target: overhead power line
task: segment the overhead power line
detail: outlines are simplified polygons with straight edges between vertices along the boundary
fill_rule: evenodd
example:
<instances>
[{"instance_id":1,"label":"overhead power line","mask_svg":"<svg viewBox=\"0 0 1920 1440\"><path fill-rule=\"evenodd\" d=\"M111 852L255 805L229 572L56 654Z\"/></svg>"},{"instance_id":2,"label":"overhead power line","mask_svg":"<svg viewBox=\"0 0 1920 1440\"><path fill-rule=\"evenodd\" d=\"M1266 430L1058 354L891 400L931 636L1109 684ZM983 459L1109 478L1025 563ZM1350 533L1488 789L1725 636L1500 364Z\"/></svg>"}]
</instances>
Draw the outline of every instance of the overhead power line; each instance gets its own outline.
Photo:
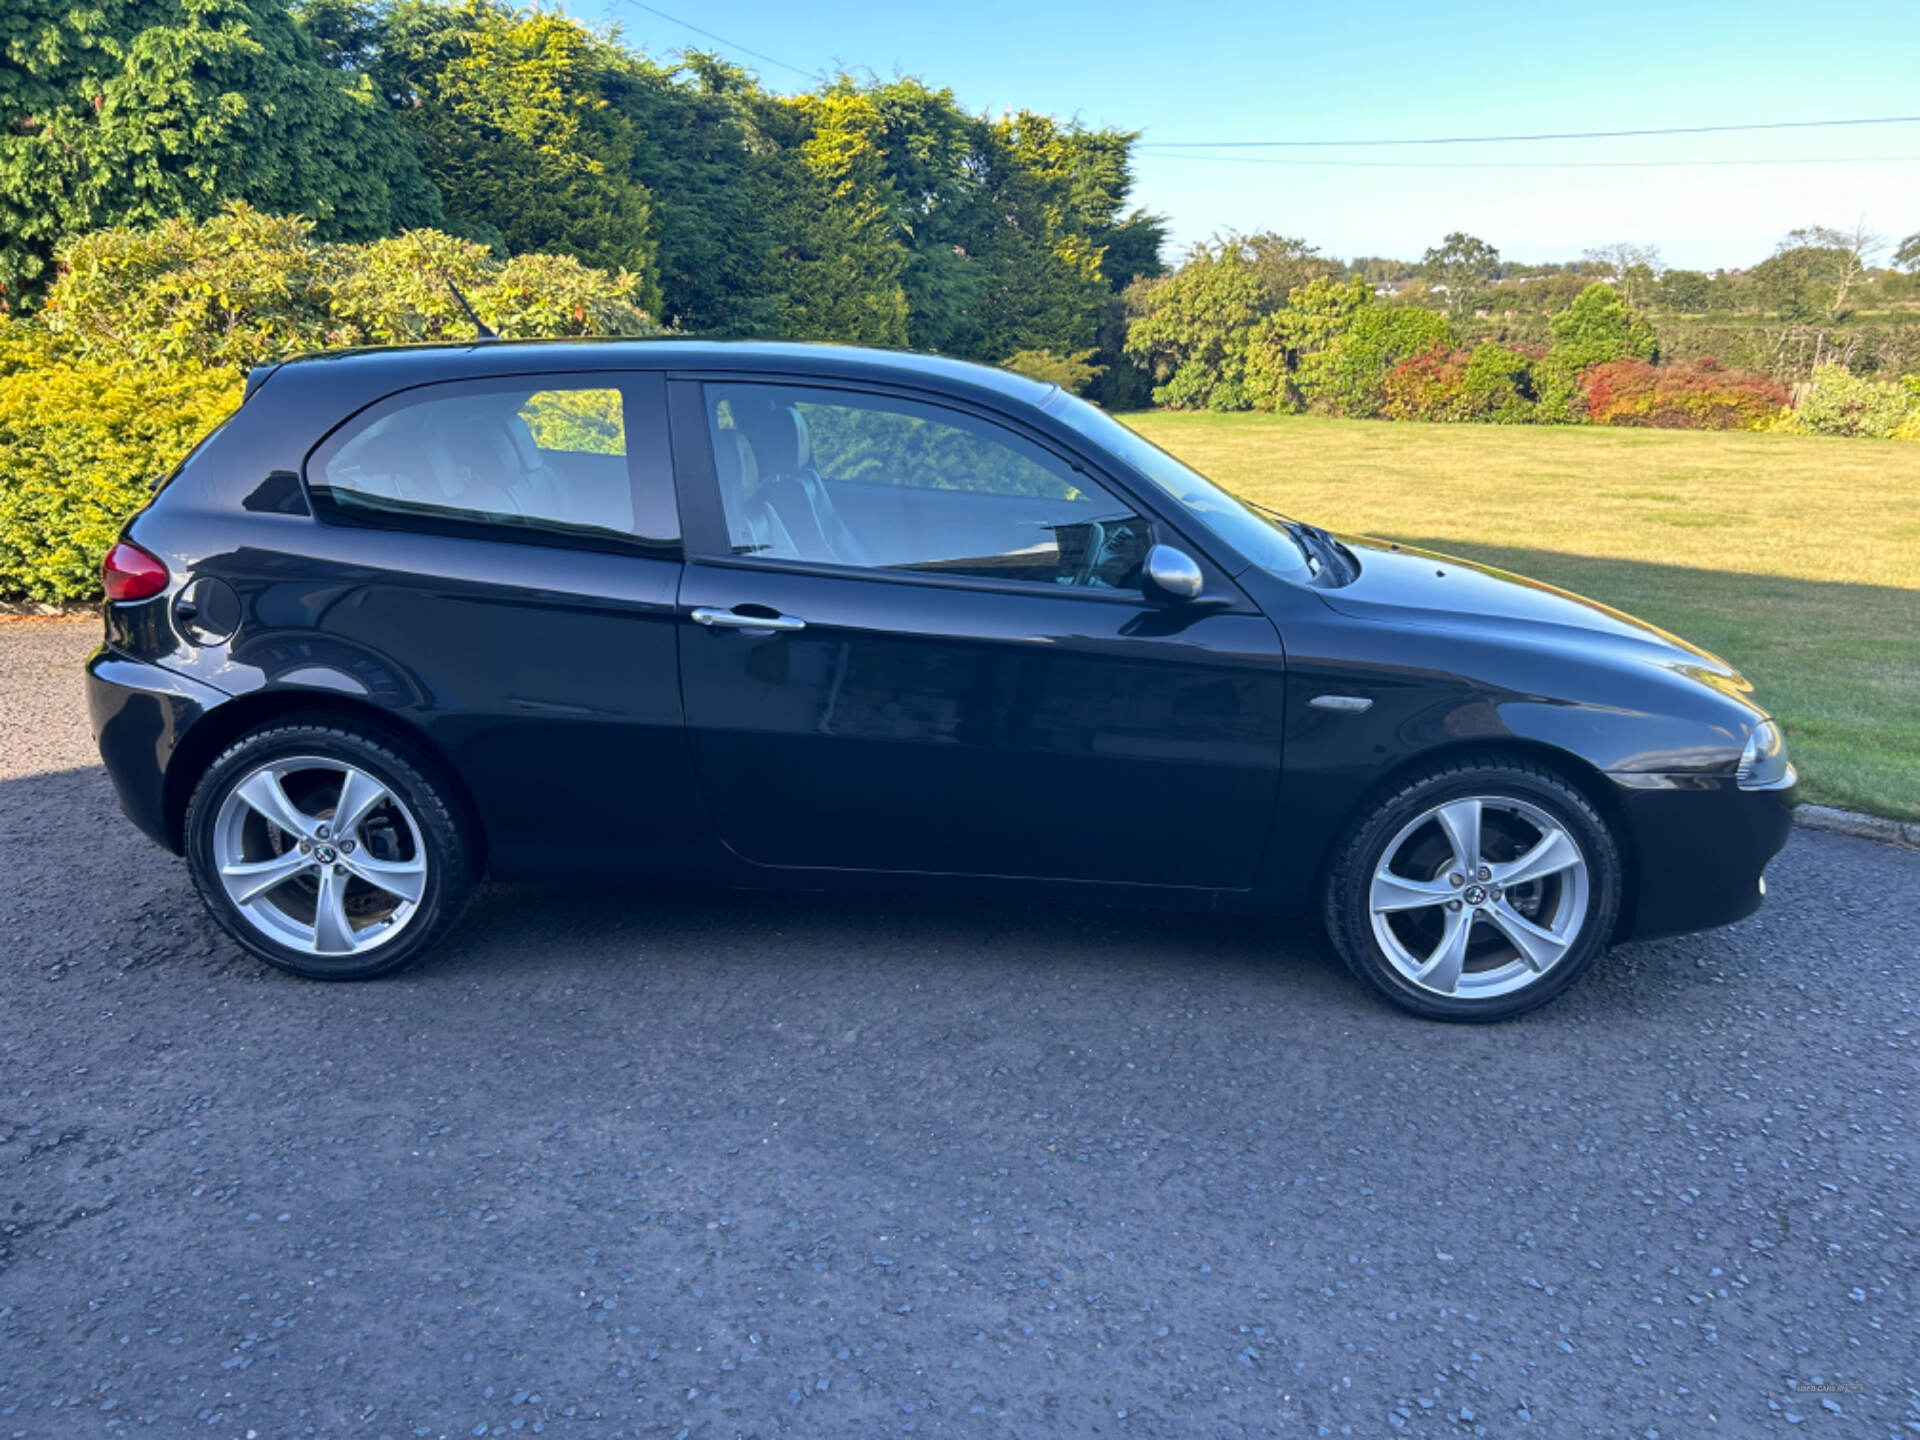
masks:
<instances>
[{"instance_id":1,"label":"overhead power line","mask_svg":"<svg viewBox=\"0 0 1920 1440\"><path fill-rule=\"evenodd\" d=\"M1135 153L1138 158L1235 164L1323 168L1377 168L1423 170L1539 169L1749 167L1860 164L1905 164L1920 161L1920 155L1902 155L1747 159L1703 159L1643 161L1489 161L1481 162L1324 160L1223 155L1160 150L1143 144Z\"/></svg>"},{"instance_id":2,"label":"overhead power line","mask_svg":"<svg viewBox=\"0 0 1920 1440\"><path fill-rule=\"evenodd\" d=\"M1161 149L1218 149L1419 146L1606 139L1920 123L1920 115L1899 117L1879 117L1579 132L1403 138L1393 139L1294 139L1280 140L1146 141L1142 143Z\"/></svg>"},{"instance_id":3,"label":"overhead power line","mask_svg":"<svg viewBox=\"0 0 1920 1440\"><path fill-rule=\"evenodd\" d=\"M622 0L627 4L700 35L730 49L811 80L816 78L816 72L811 72L740 44L639 0Z\"/></svg>"}]
</instances>

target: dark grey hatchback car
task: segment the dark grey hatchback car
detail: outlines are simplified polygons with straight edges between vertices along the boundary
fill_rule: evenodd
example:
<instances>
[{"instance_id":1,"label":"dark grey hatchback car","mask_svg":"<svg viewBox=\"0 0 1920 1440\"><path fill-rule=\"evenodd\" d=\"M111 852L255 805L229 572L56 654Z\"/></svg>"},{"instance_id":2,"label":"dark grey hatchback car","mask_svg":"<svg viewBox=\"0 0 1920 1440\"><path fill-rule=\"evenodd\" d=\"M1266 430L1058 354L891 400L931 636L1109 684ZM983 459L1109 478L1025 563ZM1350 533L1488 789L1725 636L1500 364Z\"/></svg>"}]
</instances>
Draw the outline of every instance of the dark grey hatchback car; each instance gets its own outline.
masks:
<instances>
[{"instance_id":1,"label":"dark grey hatchback car","mask_svg":"<svg viewBox=\"0 0 1920 1440\"><path fill-rule=\"evenodd\" d=\"M87 667L95 733L129 817L186 864L217 921L265 962L311 978L369 978L409 962L448 932L479 877L629 875L736 886L955 885L1320 918L1354 971L1406 1010L1442 1019L1495 1020L1546 1002L1620 939L1716 926L1751 913L1788 829L1794 779L1780 732L1725 663L1647 625L1549 587L1441 556L1328 532L1248 507L1094 407L1031 379L929 357L841 348L672 341L468 345L320 355L254 371L241 409L170 477L106 561L106 642Z\"/></svg>"}]
</instances>

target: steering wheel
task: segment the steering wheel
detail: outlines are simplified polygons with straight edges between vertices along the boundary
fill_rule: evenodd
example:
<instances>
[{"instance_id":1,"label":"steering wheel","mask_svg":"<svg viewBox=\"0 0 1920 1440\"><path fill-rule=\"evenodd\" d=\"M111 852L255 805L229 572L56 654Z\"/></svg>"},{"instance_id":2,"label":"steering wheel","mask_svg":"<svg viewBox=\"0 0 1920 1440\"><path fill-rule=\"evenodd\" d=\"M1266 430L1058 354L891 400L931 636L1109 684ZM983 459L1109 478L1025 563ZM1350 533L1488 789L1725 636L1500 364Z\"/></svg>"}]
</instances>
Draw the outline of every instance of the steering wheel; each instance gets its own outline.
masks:
<instances>
[{"instance_id":1,"label":"steering wheel","mask_svg":"<svg viewBox=\"0 0 1920 1440\"><path fill-rule=\"evenodd\" d=\"M1087 587L1105 556L1108 543L1108 533L1105 522L1098 520L1087 521L1088 540L1082 560L1076 568L1071 584L1076 588Z\"/></svg>"},{"instance_id":2,"label":"steering wheel","mask_svg":"<svg viewBox=\"0 0 1920 1440\"><path fill-rule=\"evenodd\" d=\"M1076 572L1072 583L1077 587L1085 587L1097 583L1103 588L1127 588L1130 579L1139 573L1139 562L1129 566L1126 573L1111 580L1102 574L1103 567L1115 559L1124 559L1124 547L1136 537L1131 527L1139 523L1138 516L1122 515L1088 522L1089 542L1086 553Z\"/></svg>"}]
</instances>

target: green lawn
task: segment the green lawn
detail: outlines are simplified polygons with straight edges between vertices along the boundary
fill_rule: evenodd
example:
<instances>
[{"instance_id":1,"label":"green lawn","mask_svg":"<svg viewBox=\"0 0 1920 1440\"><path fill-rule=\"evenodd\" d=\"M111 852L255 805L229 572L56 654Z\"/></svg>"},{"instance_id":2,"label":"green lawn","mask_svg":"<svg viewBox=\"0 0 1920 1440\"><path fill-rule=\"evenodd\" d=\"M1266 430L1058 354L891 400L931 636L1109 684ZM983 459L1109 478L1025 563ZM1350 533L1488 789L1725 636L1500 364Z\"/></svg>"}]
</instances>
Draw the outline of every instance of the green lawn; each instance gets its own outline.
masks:
<instances>
[{"instance_id":1,"label":"green lawn","mask_svg":"<svg viewBox=\"0 0 1920 1440\"><path fill-rule=\"evenodd\" d=\"M1675 632L1729 660L1753 680L1759 700L1786 726L1807 799L1905 819L1920 819L1920 445L1812 437L1569 427L1447 426L1298 417L1151 413L1125 417L1144 434L1238 493L1330 528L1392 538L1491 563L1604 601Z\"/></svg>"}]
</instances>

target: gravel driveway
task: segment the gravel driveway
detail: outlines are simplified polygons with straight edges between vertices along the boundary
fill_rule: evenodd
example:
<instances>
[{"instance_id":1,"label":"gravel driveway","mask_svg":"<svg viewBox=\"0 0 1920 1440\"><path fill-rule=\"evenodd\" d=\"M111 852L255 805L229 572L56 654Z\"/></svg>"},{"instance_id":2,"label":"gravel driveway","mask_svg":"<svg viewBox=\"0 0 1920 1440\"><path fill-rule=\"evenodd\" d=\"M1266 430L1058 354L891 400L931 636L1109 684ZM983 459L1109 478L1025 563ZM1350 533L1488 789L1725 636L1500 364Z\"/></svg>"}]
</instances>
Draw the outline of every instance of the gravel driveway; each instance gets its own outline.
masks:
<instances>
[{"instance_id":1,"label":"gravel driveway","mask_svg":"<svg viewBox=\"0 0 1920 1440\"><path fill-rule=\"evenodd\" d=\"M203 917L181 866L123 823L89 742L78 670L96 623L0 624L0 1435L473 1436L1596 1434L1920 1434L1920 1134L1916 1130L1920 854L1803 831L1772 869L1770 906L1729 931L1625 948L1545 1013L1489 1030L1419 1024L1372 1002L1311 932L1243 918L900 900L488 887L440 954L398 979L341 988L282 979L240 956Z\"/></svg>"}]
</instances>

